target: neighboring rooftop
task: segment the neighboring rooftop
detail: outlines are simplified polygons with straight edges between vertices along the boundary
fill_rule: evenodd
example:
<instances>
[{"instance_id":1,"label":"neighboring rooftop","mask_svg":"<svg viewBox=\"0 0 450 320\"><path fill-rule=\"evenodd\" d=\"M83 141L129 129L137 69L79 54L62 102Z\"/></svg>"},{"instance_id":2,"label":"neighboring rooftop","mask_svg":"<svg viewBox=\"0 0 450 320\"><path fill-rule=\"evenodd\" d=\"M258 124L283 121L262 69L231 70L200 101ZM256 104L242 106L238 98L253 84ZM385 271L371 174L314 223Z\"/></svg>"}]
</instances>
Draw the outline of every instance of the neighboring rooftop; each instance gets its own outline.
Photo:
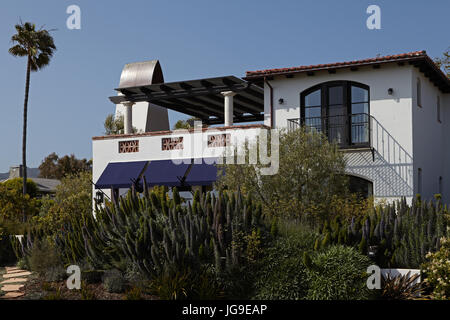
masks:
<instances>
[{"instance_id":1,"label":"neighboring rooftop","mask_svg":"<svg viewBox=\"0 0 450 320\"><path fill-rule=\"evenodd\" d=\"M36 183L39 193L52 193L56 192L56 188L60 183L60 181L55 179L50 179L38 178L39 174L39 168L27 168L27 178L32 180ZM0 180L0 182L6 181L10 179L18 178L22 177L21 166L11 166L9 172L5 178ZM4 175L6 174L1 174Z\"/></svg>"},{"instance_id":2,"label":"neighboring rooftop","mask_svg":"<svg viewBox=\"0 0 450 320\"><path fill-rule=\"evenodd\" d=\"M39 192L42 193L52 193L56 192L56 188L59 184L60 186L60 181L55 179L34 178L29 178L34 181L37 186Z\"/></svg>"},{"instance_id":3,"label":"neighboring rooftop","mask_svg":"<svg viewBox=\"0 0 450 320\"><path fill-rule=\"evenodd\" d=\"M272 76L284 75L291 78L294 74L306 72L311 75L316 71L327 70L331 73L335 73L337 69L346 68L351 68L356 71L358 67L368 66L372 66L375 68L379 68L381 64L395 62L401 65L408 63L415 66L429 78L435 85L439 87L442 92L446 93L450 93L450 80L426 53L424 49L423 51L419 51L393 55L384 56L366 59L313 65L307 65L295 67L270 69L251 71L247 71L246 74L245 80L252 81L259 83L266 78L270 79Z\"/></svg>"}]
</instances>

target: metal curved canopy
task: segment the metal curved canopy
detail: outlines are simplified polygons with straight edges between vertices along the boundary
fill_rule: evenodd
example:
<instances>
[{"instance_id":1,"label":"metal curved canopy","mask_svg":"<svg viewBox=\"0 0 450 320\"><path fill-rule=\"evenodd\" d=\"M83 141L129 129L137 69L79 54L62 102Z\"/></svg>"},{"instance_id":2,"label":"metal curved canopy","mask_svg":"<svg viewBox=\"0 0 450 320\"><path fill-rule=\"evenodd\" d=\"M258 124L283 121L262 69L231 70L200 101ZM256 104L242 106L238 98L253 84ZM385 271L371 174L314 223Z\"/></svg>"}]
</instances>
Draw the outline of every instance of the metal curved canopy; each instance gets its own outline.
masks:
<instances>
[{"instance_id":1,"label":"metal curved canopy","mask_svg":"<svg viewBox=\"0 0 450 320\"><path fill-rule=\"evenodd\" d=\"M120 79L119 88L123 88L139 86L144 86L154 84L163 83L164 81L162 70L160 64L158 60L150 60L152 61L139 62L126 64L122 71Z\"/></svg>"}]
</instances>

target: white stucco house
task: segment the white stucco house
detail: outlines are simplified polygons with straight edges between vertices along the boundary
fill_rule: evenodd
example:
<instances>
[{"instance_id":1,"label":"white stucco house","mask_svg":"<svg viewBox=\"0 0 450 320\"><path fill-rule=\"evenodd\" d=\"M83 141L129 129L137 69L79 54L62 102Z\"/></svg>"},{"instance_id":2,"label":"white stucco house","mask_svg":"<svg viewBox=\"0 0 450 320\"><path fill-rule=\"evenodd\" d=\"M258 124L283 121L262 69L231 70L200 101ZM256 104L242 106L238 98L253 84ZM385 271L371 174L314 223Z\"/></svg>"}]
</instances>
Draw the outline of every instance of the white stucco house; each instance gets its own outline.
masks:
<instances>
[{"instance_id":1,"label":"white stucco house","mask_svg":"<svg viewBox=\"0 0 450 320\"><path fill-rule=\"evenodd\" d=\"M394 200L405 196L409 201L418 193L428 199L439 192L446 203L450 200L450 118L450 80L423 51L353 61L296 67L250 71L242 78L231 76L165 83L157 60L125 65L116 95L109 98L116 106L116 112L125 115L125 135L93 137L93 170L94 192L101 201L101 194L111 197L111 193L137 185L145 180L150 185L176 186L182 189L210 188L215 179L216 171L209 161L223 155L224 149L242 138L255 138L265 130L272 128L293 128L304 126L323 132L332 140L337 142L347 161L347 172L351 179L351 188L380 199ZM167 112L169 108L198 118L212 127L180 132L170 132ZM173 158L185 160L183 165L173 165ZM141 133L133 135L131 127L136 127Z\"/></svg>"}]
</instances>

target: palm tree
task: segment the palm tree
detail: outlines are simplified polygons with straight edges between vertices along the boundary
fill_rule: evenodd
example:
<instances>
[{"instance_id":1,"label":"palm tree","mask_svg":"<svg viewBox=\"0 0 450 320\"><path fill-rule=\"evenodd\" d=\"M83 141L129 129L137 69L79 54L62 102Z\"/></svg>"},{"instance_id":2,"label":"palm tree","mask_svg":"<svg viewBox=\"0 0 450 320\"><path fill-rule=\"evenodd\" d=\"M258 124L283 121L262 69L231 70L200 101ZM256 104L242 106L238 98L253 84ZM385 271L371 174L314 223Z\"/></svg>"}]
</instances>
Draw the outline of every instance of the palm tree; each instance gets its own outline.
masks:
<instances>
[{"instance_id":1,"label":"palm tree","mask_svg":"<svg viewBox=\"0 0 450 320\"><path fill-rule=\"evenodd\" d=\"M15 25L17 33L12 36L11 40L14 45L9 49L9 53L14 56L23 57L27 57L26 83L25 88L24 110L23 117L23 130L22 159L23 181L23 195L27 195L27 187L26 183L27 179L26 152L27 115L29 90L30 84L30 75L31 71L37 71L48 65L53 54L56 49L53 39L48 30L41 28L37 31L35 24L28 22ZM25 219L25 211L24 213L24 221Z\"/></svg>"}]
</instances>

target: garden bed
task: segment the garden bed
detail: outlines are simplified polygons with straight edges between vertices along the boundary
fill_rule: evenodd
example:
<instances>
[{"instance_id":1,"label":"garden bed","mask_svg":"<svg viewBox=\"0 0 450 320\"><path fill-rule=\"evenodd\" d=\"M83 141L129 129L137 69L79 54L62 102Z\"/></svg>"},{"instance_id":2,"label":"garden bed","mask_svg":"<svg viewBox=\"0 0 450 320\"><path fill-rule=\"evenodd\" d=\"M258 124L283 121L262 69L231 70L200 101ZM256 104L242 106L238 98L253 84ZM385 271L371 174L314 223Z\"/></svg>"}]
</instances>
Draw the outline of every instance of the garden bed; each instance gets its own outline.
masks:
<instances>
[{"instance_id":1,"label":"garden bed","mask_svg":"<svg viewBox=\"0 0 450 320\"><path fill-rule=\"evenodd\" d=\"M130 296L125 293L110 293L106 291L101 283L93 284L83 284L84 287L80 290L74 289L70 290L67 287L66 281L52 282L47 282L35 275L32 275L25 285L20 291L24 291L25 295L20 299L29 300L136 300L136 298L130 298ZM139 300L159 300L155 296L143 293L140 296Z\"/></svg>"}]
</instances>

